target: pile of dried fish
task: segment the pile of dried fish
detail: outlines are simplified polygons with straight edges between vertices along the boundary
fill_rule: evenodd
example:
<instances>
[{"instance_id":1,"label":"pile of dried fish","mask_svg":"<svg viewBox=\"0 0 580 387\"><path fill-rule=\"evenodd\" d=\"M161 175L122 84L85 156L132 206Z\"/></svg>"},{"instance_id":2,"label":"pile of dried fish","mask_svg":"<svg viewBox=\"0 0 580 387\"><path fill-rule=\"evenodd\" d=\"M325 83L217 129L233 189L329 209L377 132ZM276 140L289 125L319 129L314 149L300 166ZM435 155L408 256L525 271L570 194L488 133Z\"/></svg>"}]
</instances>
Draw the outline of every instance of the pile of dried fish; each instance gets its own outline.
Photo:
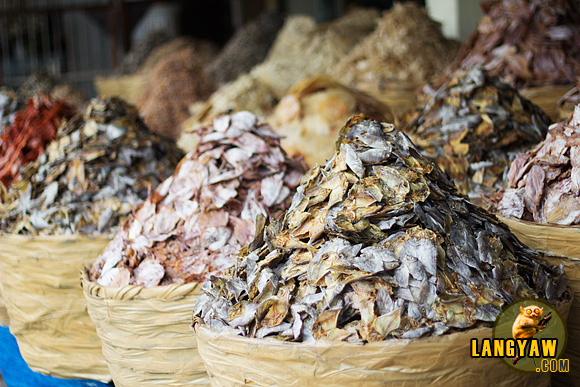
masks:
<instances>
[{"instance_id":1,"label":"pile of dried fish","mask_svg":"<svg viewBox=\"0 0 580 387\"><path fill-rule=\"evenodd\" d=\"M282 98L292 86L304 78L322 74L329 74L333 67L353 49L359 42L376 28L378 17L378 11L370 9L355 9L341 18L323 25L317 25L312 18L305 16L294 16L288 17L264 63L253 69L252 73L270 88L278 98Z\"/></svg>"},{"instance_id":2,"label":"pile of dried fish","mask_svg":"<svg viewBox=\"0 0 580 387\"><path fill-rule=\"evenodd\" d=\"M334 154L334 142L329 140L337 137L338 132L346 120L353 114L363 112L375 119L393 121L393 115L388 107L368 95L340 84L329 78L321 77L305 78L293 87L287 96L282 99L271 116L268 120L279 133L285 137L280 141L285 150L291 154L303 154L308 165L322 164Z\"/></svg>"},{"instance_id":3,"label":"pile of dried fish","mask_svg":"<svg viewBox=\"0 0 580 387\"><path fill-rule=\"evenodd\" d=\"M0 138L0 181L5 187L9 187L16 178L20 175L21 167L35 160L44 152L47 145L56 137L57 131L62 121L72 117L74 110L63 101L54 101L43 95L37 95L27 101L26 107L17 112L12 125L3 128Z\"/></svg>"},{"instance_id":4,"label":"pile of dried fish","mask_svg":"<svg viewBox=\"0 0 580 387\"><path fill-rule=\"evenodd\" d=\"M519 88L523 87L570 83L574 82L580 68L580 42L577 38L580 34L580 7L577 0L493 0L481 4L484 15L477 28L462 48L452 69L469 68L475 65L481 65L493 75L499 76L502 80Z\"/></svg>"},{"instance_id":5,"label":"pile of dried fish","mask_svg":"<svg viewBox=\"0 0 580 387\"><path fill-rule=\"evenodd\" d=\"M0 135L3 131L4 126L9 126L13 124L16 114L16 112L24 107L24 102L17 94L10 90L5 88L0 88ZM0 137L0 145L2 141Z\"/></svg>"},{"instance_id":6,"label":"pile of dried fish","mask_svg":"<svg viewBox=\"0 0 580 387\"><path fill-rule=\"evenodd\" d=\"M496 77L492 77L480 68L475 67L469 70L461 70L455 73L452 79L430 95L430 100L423 109L415 113L404 129L428 157L436 161L455 181L463 193L476 197L482 192L490 192L501 187L502 175L517 152L541 141L545 136L550 120L539 108L520 96L514 88L501 82Z\"/></svg>"},{"instance_id":7,"label":"pile of dried fish","mask_svg":"<svg viewBox=\"0 0 580 387\"><path fill-rule=\"evenodd\" d=\"M57 137L35 163L31 163L22 170L20 178L14 182L0 208L0 230L5 233L16 234L47 235L72 234L105 234L113 232L119 223L139 202L147 197L150 190L171 174L182 155L173 143L150 132L141 120L135 108L118 99L94 100L88 106L85 113L75 116L59 129Z\"/></svg>"},{"instance_id":8,"label":"pile of dried fish","mask_svg":"<svg viewBox=\"0 0 580 387\"><path fill-rule=\"evenodd\" d=\"M518 154L512 163L507 178L507 188L499 192L491 198L497 203L496 208L498 212L505 216L509 216L538 223L550 223L564 225L580 225L580 105L577 105L572 116L567 120L551 126L545 140L533 149L526 152Z\"/></svg>"},{"instance_id":9,"label":"pile of dried fish","mask_svg":"<svg viewBox=\"0 0 580 387\"><path fill-rule=\"evenodd\" d=\"M201 62L197 55L197 51L194 45L187 45L159 62L151 72L148 83L143 94L137 103L139 110L143 116L148 127L153 131L169 138L178 139L181 132L181 124L189 115L188 106L197 101L205 101L215 89L205 70L206 63Z\"/></svg>"},{"instance_id":10,"label":"pile of dried fish","mask_svg":"<svg viewBox=\"0 0 580 387\"><path fill-rule=\"evenodd\" d=\"M459 49L459 43L445 38L442 34L440 24L430 19L426 10L413 2L395 4L392 10L385 12L374 32L368 36L347 55L334 69L333 74L344 83L359 86L370 83L379 85L392 80L423 83L444 70L453 60Z\"/></svg>"},{"instance_id":11,"label":"pile of dried fish","mask_svg":"<svg viewBox=\"0 0 580 387\"><path fill-rule=\"evenodd\" d=\"M283 24L283 19L279 14L271 13L264 13L254 21L249 23L238 30L228 42L214 62L210 66L209 72L213 80L217 84L223 84L235 80L240 74L249 72L254 66L262 62L266 57L277 35Z\"/></svg>"},{"instance_id":12,"label":"pile of dried fish","mask_svg":"<svg viewBox=\"0 0 580 387\"><path fill-rule=\"evenodd\" d=\"M532 250L521 244L505 225L458 194L456 188L436 165L422 157L409 139L391 125L354 116L341 131L335 154L324 167L314 167L304 177L285 216L271 222L259 232L257 238L239 253L236 264L221 277L214 277L204 287L204 294L199 299L194 312L211 328L258 338L273 335L284 340L303 341L322 338L360 343L378 341L391 337L415 338L427 335L440 335L453 328L471 328L479 322L493 322L505 304L523 297L541 297L555 302L564 292L567 280L561 267L549 266Z\"/></svg>"},{"instance_id":13,"label":"pile of dried fish","mask_svg":"<svg viewBox=\"0 0 580 387\"><path fill-rule=\"evenodd\" d=\"M92 279L105 286L122 286L128 284L149 287L168 284L207 280L211 275L219 275L232 264L231 256L254 238L256 216L279 216L290 206L291 196L306 169L300 161L287 158L279 144L279 137L263 122L249 112L241 112L228 116L223 116L214 120L213 126L202 128L199 133L201 140L198 146L181 161L174 174L158 187L156 191L134 211L92 267L90 274Z\"/></svg>"}]
</instances>

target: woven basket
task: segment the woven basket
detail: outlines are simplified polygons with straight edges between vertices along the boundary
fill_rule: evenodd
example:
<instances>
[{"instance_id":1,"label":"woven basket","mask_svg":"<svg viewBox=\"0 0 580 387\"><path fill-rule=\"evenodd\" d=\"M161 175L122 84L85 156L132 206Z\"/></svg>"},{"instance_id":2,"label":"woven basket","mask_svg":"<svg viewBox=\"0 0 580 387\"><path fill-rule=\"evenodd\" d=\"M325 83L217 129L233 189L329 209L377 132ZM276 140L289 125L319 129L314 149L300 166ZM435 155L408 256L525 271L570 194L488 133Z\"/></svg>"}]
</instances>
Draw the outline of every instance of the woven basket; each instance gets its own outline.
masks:
<instances>
[{"instance_id":1,"label":"woven basket","mask_svg":"<svg viewBox=\"0 0 580 387\"><path fill-rule=\"evenodd\" d=\"M86 302L79 284L79 269L94 261L109 241L107 237L60 236L32 237L17 235L2 235L0 239L0 268L5 301L10 318L10 331L16 337L21 354L33 371L61 378L76 379L90 379L106 382L110 381L110 376L101 348L101 344L87 311Z\"/></svg>"},{"instance_id":2,"label":"woven basket","mask_svg":"<svg viewBox=\"0 0 580 387\"><path fill-rule=\"evenodd\" d=\"M148 288L130 285L119 288L104 287L95 282L90 281L86 270L82 275L82 285L91 317L103 344L103 353L108 364L114 382L117 387L134 386L185 386L210 384L205 369L197 350L197 343L191 331L192 313L202 285L196 283L178 284Z\"/></svg>"}]
</instances>

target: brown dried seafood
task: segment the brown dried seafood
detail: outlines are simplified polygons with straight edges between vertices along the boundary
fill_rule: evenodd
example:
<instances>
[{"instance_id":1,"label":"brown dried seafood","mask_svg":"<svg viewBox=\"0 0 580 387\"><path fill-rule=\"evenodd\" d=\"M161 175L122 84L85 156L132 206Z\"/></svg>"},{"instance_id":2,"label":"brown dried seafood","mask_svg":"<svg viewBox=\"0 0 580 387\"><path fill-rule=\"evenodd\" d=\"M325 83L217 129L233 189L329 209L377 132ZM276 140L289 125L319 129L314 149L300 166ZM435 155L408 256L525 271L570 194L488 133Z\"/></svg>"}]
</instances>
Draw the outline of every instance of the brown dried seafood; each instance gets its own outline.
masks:
<instances>
[{"instance_id":1,"label":"brown dried seafood","mask_svg":"<svg viewBox=\"0 0 580 387\"><path fill-rule=\"evenodd\" d=\"M354 116L341 132L335 154L324 167L315 167L304 176L286 215L261 228L256 239L238 253L236 264L219 277L214 277L204 285L204 294L199 299L194 313L213 329L228 330L241 335L260 338L271 335L284 340L304 341L323 338L356 342L372 342L392 337L415 338L427 335L440 335L452 328L474 327L478 322L493 322L505 304L523 297L542 297L554 302L564 293L567 280L562 267L549 266L532 250L521 244L505 225L458 194L456 188L436 165L422 157L409 139L391 125Z\"/></svg>"},{"instance_id":2,"label":"brown dried seafood","mask_svg":"<svg viewBox=\"0 0 580 387\"><path fill-rule=\"evenodd\" d=\"M181 124L189 115L188 106L197 101L205 101L215 89L205 70L205 65L198 56L197 47L190 43L162 60L154 67L149 75L148 83L143 93L137 102L137 106L147 125L152 131L167 137L177 140L181 132Z\"/></svg>"},{"instance_id":3,"label":"brown dried seafood","mask_svg":"<svg viewBox=\"0 0 580 387\"><path fill-rule=\"evenodd\" d=\"M282 214L290 205L291 195L305 170L301 161L287 158L279 143L279 137L263 122L249 112L241 112L228 116L223 116L214 120L213 126L202 128L199 133L201 140L198 146L181 161L174 174L158 187L156 191L135 210L94 264L90 272L92 279L105 286L121 286L130 284L148 287L176 283L207 280L210 275L219 275L232 263L231 256L254 238L255 227L254 222L257 216Z\"/></svg>"},{"instance_id":4,"label":"brown dried seafood","mask_svg":"<svg viewBox=\"0 0 580 387\"><path fill-rule=\"evenodd\" d=\"M35 163L30 164L24 168L19 179L14 182L5 199L0 204L0 232L15 234L51 235L68 234L106 234L115 231L118 224L140 201L146 198L151 188L156 186L173 171L182 155L174 143L150 132L141 120L135 108L118 99L93 99L83 114L77 115L60 128L57 137Z\"/></svg>"},{"instance_id":5,"label":"brown dried seafood","mask_svg":"<svg viewBox=\"0 0 580 387\"><path fill-rule=\"evenodd\" d=\"M462 48L452 68L469 68L475 65L481 65L493 75L499 76L502 80L518 87L524 87L568 83L573 83L580 68L580 7L576 0L495 0L480 4L484 14L475 31Z\"/></svg>"},{"instance_id":6,"label":"brown dried seafood","mask_svg":"<svg viewBox=\"0 0 580 387\"><path fill-rule=\"evenodd\" d=\"M538 223L550 223L564 225L580 225L580 105L577 105L573 114L568 120L552 125L544 141L534 148L524 153L519 153L511 165L507 178L507 188L492 196L492 200L497 203L496 210L503 215L531 221Z\"/></svg>"},{"instance_id":7,"label":"brown dried seafood","mask_svg":"<svg viewBox=\"0 0 580 387\"><path fill-rule=\"evenodd\" d=\"M426 156L436 161L455 181L463 193L474 197L479 196L481 192L491 192L501 187L502 175L517 152L541 141L545 136L550 120L543 111L529 101L521 97L515 89L475 67L471 69L457 71L452 79L430 95L430 100L423 109L414 114L403 129Z\"/></svg>"},{"instance_id":8,"label":"brown dried seafood","mask_svg":"<svg viewBox=\"0 0 580 387\"><path fill-rule=\"evenodd\" d=\"M330 78L318 76L304 79L294 86L287 95L280 101L272 115L268 120L279 133L285 137L280 141L285 150L291 154L303 154L308 165L322 164L333 155L335 147L334 141L343 123L353 114L362 112L378 120L393 121L393 115L387 106L365 94L335 82Z\"/></svg>"},{"instance_id":9,"label":"brown dried seafood","mask_svg":"<svg viewBox=\"0 0 580 387\"><path fill-rule=\"evenodd\" d=\"M442 72L453 60L459 49L459 43L445 38L442 34L440 25L429 18L426 9L412 2L407 3L396 3L391 10L384 13L373 33L368 36L347 55L340 62L332 73L343 83L359 87L369 84L381 84L392 80L423 83Z\"/></svg>"}]
</instances>

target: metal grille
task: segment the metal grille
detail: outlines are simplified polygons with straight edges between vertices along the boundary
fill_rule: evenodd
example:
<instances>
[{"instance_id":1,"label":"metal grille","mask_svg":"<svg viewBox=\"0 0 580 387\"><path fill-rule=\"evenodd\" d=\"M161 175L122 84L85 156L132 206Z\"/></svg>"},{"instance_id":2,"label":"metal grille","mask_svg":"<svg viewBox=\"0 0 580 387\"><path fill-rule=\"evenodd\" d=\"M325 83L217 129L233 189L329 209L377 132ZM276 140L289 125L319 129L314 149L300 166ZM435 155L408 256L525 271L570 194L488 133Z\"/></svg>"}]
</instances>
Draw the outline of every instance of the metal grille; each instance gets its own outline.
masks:
<instances>
[{"instance_id":1,"label":"metal grille","mask_svg":"<svg viewBox=\"0 0 580 387\"><path fill-rule=\"evenodd\" d=\"M89 95L94 94L92 81L94 76L110 72L117 57L117 33L114 27L114 16L115 8L111 0L0 0L0 32L1 84L17 88L34 70L43 69L60 80L71 83Z\"/></svg>"}]
</instances>

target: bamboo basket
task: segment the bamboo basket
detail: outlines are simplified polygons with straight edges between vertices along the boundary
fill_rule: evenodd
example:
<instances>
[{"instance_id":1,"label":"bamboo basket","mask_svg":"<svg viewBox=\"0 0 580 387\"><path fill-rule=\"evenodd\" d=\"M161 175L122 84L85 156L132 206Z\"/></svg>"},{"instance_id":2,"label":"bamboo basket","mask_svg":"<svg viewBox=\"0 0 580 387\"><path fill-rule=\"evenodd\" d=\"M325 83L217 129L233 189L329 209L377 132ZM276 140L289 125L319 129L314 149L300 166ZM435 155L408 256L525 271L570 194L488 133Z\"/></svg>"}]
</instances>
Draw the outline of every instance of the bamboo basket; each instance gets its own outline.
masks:
<instances>
[{"instance_id":1,"label":"bamboo basket","mask_svg":"<svg viewBox=\"0 0 580 387\"><path fill-rule=\"evenodd\" d=\"M197 283L175 284L150 288L129 285L119 288L104 287L89 280L87 270L82 273L82 285L91 317L103 344L103 353L108 364L114 382L117 387L140 386L177 386L208 385L209 381L204 365L197 351L197 343L192 333L191 327L193 310L202 285Z\"/></svg>"},{"instance_id":2,"label":"bamboo basket","mask_svg":"<svg viewBox=\"0 0 580 387\"><path fill-rule=\"evenodd\" d=\"M108 237L59 236L35 237L16 235L1 235L0 240L0 269L6 308L10 317L10 331L16 337L21 354L33 371L61 378L72 379L90 379L105 382L110 381L110 375L101 348L101 344L87 312L87 307L79 283L79 269L90 262L94 261L109 241Z\"/></svg>"},{"instance_id":3,"label":"bamboo basket","mask_svg":"<svg viewBox=\"0 0 580 387\"><path fill-rule=\"evenodd\" d=\"M552 85L546 86L533 87L519 90L519 93L525 98L530 100L539 107L555 122L559 121L559 115L558 102L560 99L574 85Z\"/></svg>"}]
</instances>

